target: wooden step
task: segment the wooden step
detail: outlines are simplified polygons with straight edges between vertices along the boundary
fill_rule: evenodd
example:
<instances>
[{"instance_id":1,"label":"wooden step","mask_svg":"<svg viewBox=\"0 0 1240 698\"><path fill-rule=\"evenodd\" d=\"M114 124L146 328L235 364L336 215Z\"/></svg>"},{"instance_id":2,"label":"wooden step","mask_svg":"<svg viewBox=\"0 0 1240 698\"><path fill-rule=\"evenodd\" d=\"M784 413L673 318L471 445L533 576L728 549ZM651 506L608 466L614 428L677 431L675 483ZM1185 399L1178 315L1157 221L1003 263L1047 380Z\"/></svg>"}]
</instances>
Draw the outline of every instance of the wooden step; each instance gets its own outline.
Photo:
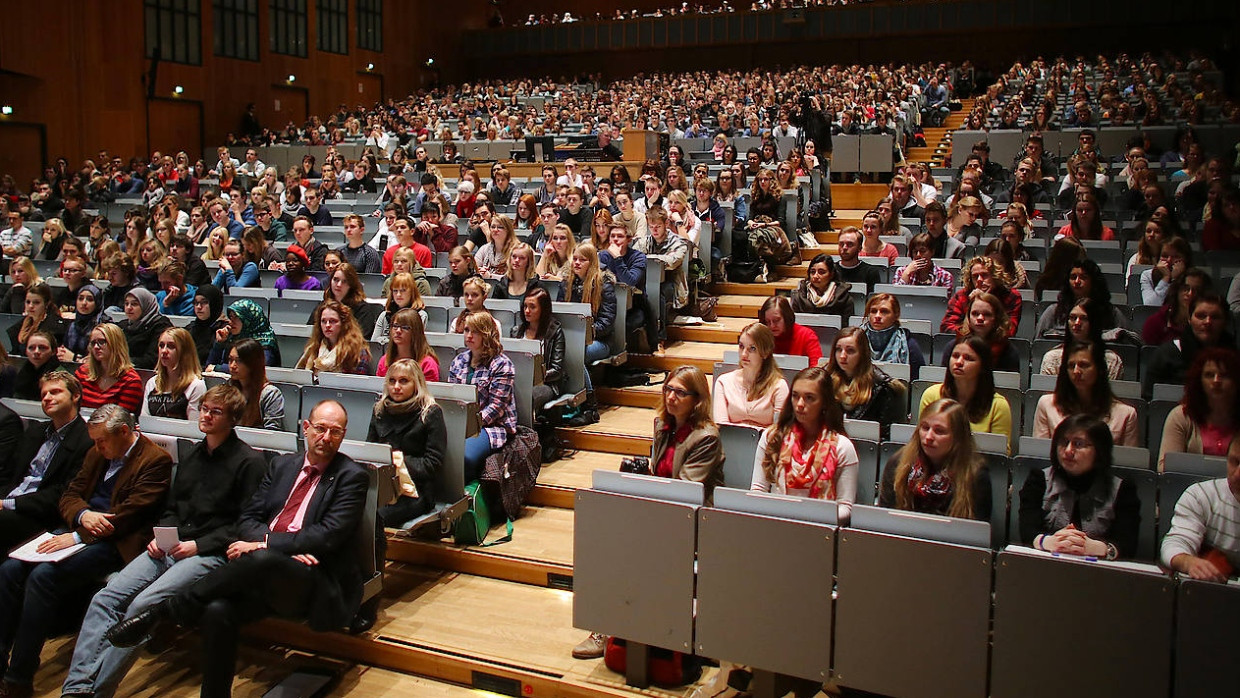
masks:
<instances>
[{"instance_id":1,"label":"wooden step","mask_svg":"<svg viewBox=\"0 0 1240 698\"><path fill-rule=\"evenodd\" d=\"M712 292L716 295L752 296L764 299L779 293L790 293L796 286L800 279L794 278L782 277L778 280L773 282L744 284L728 282L716 283L712 284ZM763 302L759 301L753 308L753 313L747 311L735 312L730 308L727 312L717 308L718 315L746 316L755 317ZM721 299L720 306L725 305Z\"/></svg>"},{"instance_id":2,"label":"wooden step","mask_svg":"<svg viewBox=\"0 0 1240 698\"><path fill-rule=\"evenodd\" d=\"M831 185L832 205L836 210L843 209L860 209L868 211L872 205L888 193L888 188L885 184L854 183L845 185Z\"/></svg>"},{"instance_id":3,"label":"wooden step","mask_svg":"<svg viewBox=\"0 0 1240 698\"><path fill-rule=\"evenodd\" d=\"M696 685L673 690L625 688L622 676L606 669L601 660L572 660L570 649L588 634L572 627L572 592L461 574L400 563L389 565L378 621L370 632L355 636L338 633L315 633L302 624L270 619L251 627L248 637L354 661L366 661L372 665L487 691L488 695L555 696L566 698L597 698L651 696L655 698L684 698L700 684L713 680L715 669L707 670ZM378 693L361 693L357 695L390 695Z\"/></svg>"},{"instance_id":4,"label":"wooden step","mask_svg":"<svg viewBox=\"0 0 1240 698\"><path fill-rule=\"evenodd\" d=\"M402 562L521 583L571 589L573 544L573 512L569 509L527 506L515 523L513 539L505 544L489 547L455 545L449 537L442 540L426 540L412 538L392 532L388 539L387 560ZM493 520L489 540L495 540L504 535L504 521Z\"/></svg>"},{"instance_id":5,"label":"wooden step","mask_svg":"<svg viewBox=\"0 0 1240 698\"><path fill-rule=\"evenodd\" d=\"M751 323L756 321L752 316L748 318L741 318L726 316L719 316L716 322L693 325L675 326L669 327L668 333L670 338L675 341L709 342L714 343L735 344L741 331Z\"/></svg>"},{"instance_id":6,"label":"wooden step","mask_svg":"<svg viewBox=\"0 0 1240 698\"><path fill-rule=\"evenodd\" d=\"M584 450L626 455L648 456L652 439L653 413L650 409L636 407L600 405L600 422L584 427L565 427L557 429L557 435L573 448Z\"/></svg>"},{"instance_id":7,"label":"wooden step","mask_svg":"<svg viewBox=\"0 0 1240 698\"><path fill-rule=\"evenodd\" d=\"M609 452L577 450L566 457L548 464L544 464L539 475L539 482L532 493L529 502L536 505L569 509L575 506L575 494L577 490L592 487L592 473L598 469L618 471L620 462L625 456ZM613 389L600 389L599 399L607 404L619 404L608 399L607 395ZM658 387L654 387L656 394L656 405Z\"/></svg>"},{"instance_id":8,"label":"wooden step","mask_svg":"<svg viewBox=\"0 0 1240 698\"><path fill-rule=\"evenodd\" d=\"M599 401L609 405L623 406L654 410L659 406L662 383L661 379L657 384L622 388L607 388L599 390Z\"/></svg>"},{"instance_id":9,"label":"wooden step","mask_svg":"<svg viewBox=\"0 0 1240 698\"><path fill-rule=\"evenodd\" d=\"M756 319L765 300L774 294L768 291L765 295L759 293L744 293L743 290L751 286L771 286L770 284L762 285L754 285L718 283L712 285L712 292L718 296L719 300L716 310L719 316L750 318ZM796 284L788 287L789 293Z\"/></svg>"}]
</instances>

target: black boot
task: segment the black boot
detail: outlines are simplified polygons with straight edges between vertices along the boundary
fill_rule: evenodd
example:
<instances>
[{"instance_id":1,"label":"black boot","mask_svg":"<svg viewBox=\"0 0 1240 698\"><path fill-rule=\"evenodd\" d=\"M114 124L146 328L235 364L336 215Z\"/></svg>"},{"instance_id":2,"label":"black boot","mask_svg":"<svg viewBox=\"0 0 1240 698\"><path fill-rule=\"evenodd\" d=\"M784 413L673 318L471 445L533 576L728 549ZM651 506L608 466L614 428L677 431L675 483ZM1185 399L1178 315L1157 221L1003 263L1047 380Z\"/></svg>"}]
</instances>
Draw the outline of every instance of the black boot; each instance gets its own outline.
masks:
<instances>
[{"instance_id":1,"label":"black boot","mask_svg":"<svg viewBox=\"0 0 1240 698\"><path fill-rule=\"evenodd\" d=\"M171 620L171 611L169 601L164 601L148 608L131 617L121 620L105 632L104 638L118 648L126 648L135 647L145 641L162 622Z\"/></svg>"},{"instance_id":2,"label":"black boot","mask_svg":"<svg viewBox=\"0 0 1240 698\"><path fill-rule=\"evenodd\" d=\"M568 420L567 425L571 427L584 427L596 423L600 420L600 416L597 407L595 392L591 390L587 392L587 397L578 415Z\"/></svg>"}]
</instances>

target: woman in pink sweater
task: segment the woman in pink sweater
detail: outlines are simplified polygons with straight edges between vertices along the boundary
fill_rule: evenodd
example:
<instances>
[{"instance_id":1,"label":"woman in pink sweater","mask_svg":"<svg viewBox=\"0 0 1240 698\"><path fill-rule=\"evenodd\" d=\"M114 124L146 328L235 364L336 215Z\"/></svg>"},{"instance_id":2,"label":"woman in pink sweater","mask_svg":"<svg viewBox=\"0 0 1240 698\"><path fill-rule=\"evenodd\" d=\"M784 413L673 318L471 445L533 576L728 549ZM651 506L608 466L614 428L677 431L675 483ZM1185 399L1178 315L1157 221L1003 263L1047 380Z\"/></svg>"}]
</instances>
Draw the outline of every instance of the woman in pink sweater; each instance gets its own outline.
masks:
<instances>
[{"instance_id":1,"label":"woman in pink sweater","mask_svg":"<svg viewBox=\"0 0 1240 698\"><path fill-rule=\"evenodd\" d=\"M781 409L789 392L789 387L774 359L775 339L769 328L759 323L752 323L741 332L738 341L739 368L723 375L717 380L713 393L713 418L717 424L738 424L766 428L775 422L776 410Z\"/></svg>"}]
</instances>

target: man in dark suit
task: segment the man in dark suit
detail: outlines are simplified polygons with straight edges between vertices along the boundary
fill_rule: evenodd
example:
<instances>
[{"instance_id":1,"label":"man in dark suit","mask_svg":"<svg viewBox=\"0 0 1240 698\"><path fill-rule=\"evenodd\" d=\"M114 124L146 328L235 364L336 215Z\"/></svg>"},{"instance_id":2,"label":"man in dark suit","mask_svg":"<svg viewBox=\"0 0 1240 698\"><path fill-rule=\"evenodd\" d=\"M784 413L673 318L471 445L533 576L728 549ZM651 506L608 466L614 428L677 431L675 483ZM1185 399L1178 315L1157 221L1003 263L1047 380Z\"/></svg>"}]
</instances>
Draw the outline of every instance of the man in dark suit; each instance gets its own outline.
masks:
<instances>
[{"instance_id":1,"label":"man in dark suit","mask_svg":"<svg viewBox=\"0 0 1240 698\"><path fill-rule=\"evenodd\" d=\"M303 423L307 451L275 458L237 525L239 540L228 547L229 563L213 571L173 597L116 624L104 637L120 648L139 645L161 621L170 620L182 625L201 625L204 643L202 696L229 696L235 669L237 638L241 626L270 615L308 620L312 629L323 631L345 627L359 608L362 590L362 574L352 542L365 508L369 479L366 469L338 451L347 429L348 415L336 401L324 401L315 406Z\"/></svg>"},{"instance_id":2,"label":"man in dark suit","mask_svg":"<svg viewBox=\"0 0 1240 698\"><path fill-rule=\"evenodd\" d=\"M62 525L58 504L67 485L77 473L86 453L93 445L86 425L79 415L81 387L77 379L68 371L56 370L45 375L40 381L42 409L51 421L50 425L32 423L19 442L9 440L14 426L21 432L21 420L12 410L0 404L0 454L14 454L12 460L0 459L7 466L0 476L0 549L8 551L39 533Z\"/></svg>"},{"instance_id":3,"label":"man in dark suit","mask_svg":"<svg viewBox=\"0 0 1240 698\"><path fill-rule=\"evenodd\" d=\"M0 661L8 660L0 695L25 697L33 694L33 682L45 640L64 619L66 607L101 587L108 574L118 570L143 551L152 535L151 526L158 520L171 479L172 456L137 431L134 416L116 404L97 407L86 426L94 445L58 503L63 523L37 550L48 555L82 543L82 549L58 562L31 563L11 558L0 565Z\"/></svg>"}]
</instances>

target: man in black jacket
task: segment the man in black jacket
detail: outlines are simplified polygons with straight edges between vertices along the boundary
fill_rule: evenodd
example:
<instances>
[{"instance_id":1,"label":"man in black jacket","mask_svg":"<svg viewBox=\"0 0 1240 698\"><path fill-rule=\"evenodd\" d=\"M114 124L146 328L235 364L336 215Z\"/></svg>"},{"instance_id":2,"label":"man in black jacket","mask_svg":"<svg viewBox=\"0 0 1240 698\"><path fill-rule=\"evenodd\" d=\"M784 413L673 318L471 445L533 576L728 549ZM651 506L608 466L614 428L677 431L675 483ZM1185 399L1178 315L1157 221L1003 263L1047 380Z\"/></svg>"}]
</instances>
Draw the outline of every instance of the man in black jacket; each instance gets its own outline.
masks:
<instances>
[{"instance_id":1,"label":"man in black jacket","mask_svg":"<svg viewBox=\"0 0 1240 698\"><path fill-rule=\"evenodd\" d=\"M63 524L57 505L67 485L77 473L86 453L93 446L85 422L79 417L80 384L72 374L62 370L49 372L39 381L43 411L51 420L50 424L32 423L23 436L21 418L7 407L0 405L0 454L13 454L11 459L0 457L5 469L0 474L0 488L3 492L0 513L0 548L8 551L43 531L55 529Z\"/></svg>"},{"instance_id":2,"label":"man in black jacket","mask_svg":"<svg viewBox=\"0 0 1240 698\"><path fill-rule=\"evenodd\" d=\"M213 570L226 564L227 547L237 539L237 527L242 509L256 491L267 465L261 454L239 439L234 430L246 407L245 398L237 388L226 384L209 389L202 400L198 426L205 437L181 459L165 512L157 525L176 528L178 543L164 550L158 537L148 544L146 552L133 560L94 596L81 628L63 690L64 695L112 695L134 658L135 649L116 647L102 637L105 632L124 617L131 617L184 589Z\"/></svg>"},{"instance_id":3,"label":"man in black jacket","mask_svg":"<svg viewBox=\"0 0 1240 698\"><path fill-rule=\"evenodd\" d=\"M306 437L306 452L281 456L272 461L256 494L250 499L238 525L238 540L228 547L229 563L215 570L171 598L113 626L104 637L119 647L135 647L163 619L202 627L205 654L202 697L229 696L234 675L238 633L242 625L271 615L308 620L312 629L322 631L344 628L359 608L363 581L354 542L365 507L370 477L365 468L338 451L347 429L348 417L344 407L333 400L317 403L302 424Z\"/></svg>"}]
</instances>

